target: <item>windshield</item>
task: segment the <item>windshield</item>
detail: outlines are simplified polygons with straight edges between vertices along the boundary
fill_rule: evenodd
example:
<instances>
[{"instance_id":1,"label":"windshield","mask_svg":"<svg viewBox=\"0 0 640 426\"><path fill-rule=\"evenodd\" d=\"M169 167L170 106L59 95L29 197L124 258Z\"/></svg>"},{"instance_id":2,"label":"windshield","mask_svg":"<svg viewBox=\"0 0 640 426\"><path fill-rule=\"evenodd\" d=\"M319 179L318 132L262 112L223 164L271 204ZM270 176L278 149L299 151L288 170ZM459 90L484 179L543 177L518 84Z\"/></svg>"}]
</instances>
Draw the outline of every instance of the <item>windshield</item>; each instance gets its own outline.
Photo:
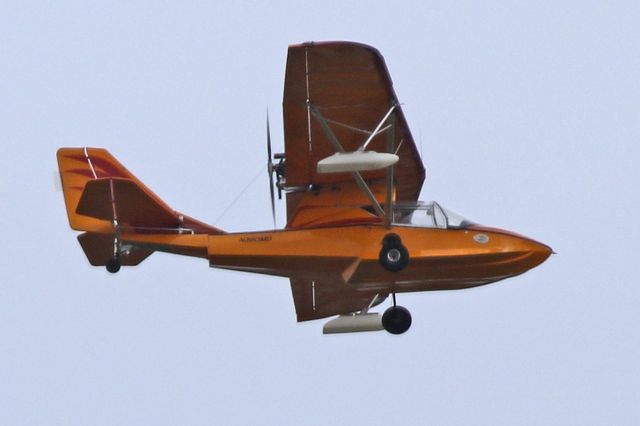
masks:
<instances>
[{"instance_id":1,"label":"windshield","mask_svg":"<svg viewBox=\"0 0 640 426\"><path fill-rule=\"evenodd\" d=\"M436 201L431 202L422 202L407 204L399 203L394 206L394 223L433 228L455 228L453 229L465 228L474 224L473 222L454 212L439 205Z\"/></svg>"}]
</instances>

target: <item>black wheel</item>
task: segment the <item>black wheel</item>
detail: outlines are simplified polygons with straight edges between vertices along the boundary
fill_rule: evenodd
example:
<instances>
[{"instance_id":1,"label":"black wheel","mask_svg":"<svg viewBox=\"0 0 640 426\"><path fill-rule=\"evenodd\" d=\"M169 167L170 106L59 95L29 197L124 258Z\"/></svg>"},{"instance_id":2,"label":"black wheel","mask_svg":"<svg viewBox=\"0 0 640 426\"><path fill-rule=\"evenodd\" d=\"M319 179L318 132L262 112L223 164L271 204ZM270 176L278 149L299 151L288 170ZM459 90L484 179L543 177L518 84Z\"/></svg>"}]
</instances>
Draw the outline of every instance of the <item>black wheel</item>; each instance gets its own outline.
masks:
<instances>
[{"instance_id":1,"label":"black wheel","mask_svg":"<svg viewBox=\"0 0 640 426\"><path fill-rule=\"evenodd\" d=\"M120 269L121 265L118 258L116 257L112 257L107 261L106 266L106 268L108 272L113 273L117 273Z\"/></svg>"},{"instance_id":2,"label":"black wheel","mask_svg":"<svg viewBox=\"0 0 640 426\"><path fill-rule=\"evenodd\" d=\"M392 306L385 311L382 317L382 324L385 330L392 334L401 334L407 331L411 327L412 319L410 312L405 308L401 306Z\"/></svg>"},{"instance_id":3,"label":"black wheel","mask_svg":"<svg viewBox=\"0 0 640 426\"><path fill-rule=\"evenodd\" d=\"M397 246L401 245L401 239L397 234L391 233L386 235L385 236L382 243L383 247L392 246Z\"/></svg>"},{"instance_id":4,"label":"black wheel","mask_svg":"<svg viewBox=\"0 0 640 426\"><path fill-rule=\"evenodd\" d=\"M401 244L395 245L383 245L379 255L379 261L382 266L389 271L396 272L402 270L407 266L409 259L409 255L406 247Z\"/></svg>"}]
</instances>

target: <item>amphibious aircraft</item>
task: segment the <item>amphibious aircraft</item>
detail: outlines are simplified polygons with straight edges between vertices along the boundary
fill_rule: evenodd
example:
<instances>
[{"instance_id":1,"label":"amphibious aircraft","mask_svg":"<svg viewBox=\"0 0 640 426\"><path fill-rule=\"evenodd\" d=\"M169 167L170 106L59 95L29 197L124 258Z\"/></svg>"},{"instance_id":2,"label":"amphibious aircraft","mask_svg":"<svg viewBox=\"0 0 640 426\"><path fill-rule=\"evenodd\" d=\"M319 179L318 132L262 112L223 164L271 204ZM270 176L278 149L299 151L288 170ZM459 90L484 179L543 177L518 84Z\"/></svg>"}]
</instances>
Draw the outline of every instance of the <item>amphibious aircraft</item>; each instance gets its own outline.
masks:
<instances>
[{"instance_id":1,"label":"amphibious aircraft","mask_svg":"<svg viewBox=\"0 0 640 426\"><path fill-rule=\"evenodd\" d=\"M412 320L408 309L396 304L396 293L461 289L487 284L524 273L547 259L552 252L549 246L505 230L478 225L434 202L417 201L426 174L382 56L373 47L349 42L321 42L289 46L286 68L283 105L285 153L272 155L267 120L267 148L272 212L275 224L275 192L286 197L287 219L285 229L254 232L228 233L173 210L105 150L97 148L60 148L57 156L70 228L84 232L77 237L91 265L104 266L113 274L123 266L135 266L156 251L206 258L211 267L289 277L298 322L336 316L323 327L325 333L383 330L399 335L409 328ZM391 303L382 316L370 310L391 296Z\"/></svg>"}]
</instances>

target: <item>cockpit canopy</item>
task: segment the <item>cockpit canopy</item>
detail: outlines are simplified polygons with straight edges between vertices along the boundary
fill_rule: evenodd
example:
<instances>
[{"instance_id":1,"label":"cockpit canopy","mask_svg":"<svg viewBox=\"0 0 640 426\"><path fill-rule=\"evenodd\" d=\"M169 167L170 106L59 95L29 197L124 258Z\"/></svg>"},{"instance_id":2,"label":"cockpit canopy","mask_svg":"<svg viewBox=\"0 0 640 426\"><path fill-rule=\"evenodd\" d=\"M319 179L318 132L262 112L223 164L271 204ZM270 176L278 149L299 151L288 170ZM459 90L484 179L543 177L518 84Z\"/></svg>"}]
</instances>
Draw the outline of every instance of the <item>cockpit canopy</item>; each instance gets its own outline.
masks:
<instances>
[{"instance_id":1,"label":"cockpit canopy","mask_svg":"<svg viewBox=\"0 0 640 426\"><path fill-rule=\"evenodd\" d=\"M469 227L475 223L448 209L441 206L435 201L429 202L405 203L398 203L394 206L393 223L398 224L432 228L453 229L460 229Z\"/></svg>"}]
</instances>

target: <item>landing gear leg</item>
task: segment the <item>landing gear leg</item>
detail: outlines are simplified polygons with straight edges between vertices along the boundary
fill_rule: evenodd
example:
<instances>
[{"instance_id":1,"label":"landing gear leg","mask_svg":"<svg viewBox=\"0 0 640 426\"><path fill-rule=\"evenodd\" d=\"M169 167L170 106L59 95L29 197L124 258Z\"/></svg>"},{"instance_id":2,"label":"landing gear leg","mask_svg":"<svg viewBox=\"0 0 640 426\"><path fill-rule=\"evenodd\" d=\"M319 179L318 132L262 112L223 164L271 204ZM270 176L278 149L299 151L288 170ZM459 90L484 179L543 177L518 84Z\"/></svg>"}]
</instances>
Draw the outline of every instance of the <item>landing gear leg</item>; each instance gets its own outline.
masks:
<instances>
[{"instance_id":1,"label":"landing gear leg","mask_svg":"<svg viewBox=\"0 0 640 426\"><path fill-rule=\"evenodd\" d=\"M119 257L119 240L117 234L114 238L114 244L113 255L109 259L105 265L108 272L113 273L117 273L120 269L121 265Z\"/></svg>"},{"instance_id":2,"label":"landing gear leg","mask_svg":"<svg viewBox=\"0 0 640 426\"><path fill-rule=\"evenodd\" d=\"M393 302L393 306L389 307L384 313L382 317L382 324L385 330L392 334L401 334L407 331L411 327L412 320L410 312L404 307L396 305L396 300L395 293L392 293Z\"/></svg>"}]
</instances>

